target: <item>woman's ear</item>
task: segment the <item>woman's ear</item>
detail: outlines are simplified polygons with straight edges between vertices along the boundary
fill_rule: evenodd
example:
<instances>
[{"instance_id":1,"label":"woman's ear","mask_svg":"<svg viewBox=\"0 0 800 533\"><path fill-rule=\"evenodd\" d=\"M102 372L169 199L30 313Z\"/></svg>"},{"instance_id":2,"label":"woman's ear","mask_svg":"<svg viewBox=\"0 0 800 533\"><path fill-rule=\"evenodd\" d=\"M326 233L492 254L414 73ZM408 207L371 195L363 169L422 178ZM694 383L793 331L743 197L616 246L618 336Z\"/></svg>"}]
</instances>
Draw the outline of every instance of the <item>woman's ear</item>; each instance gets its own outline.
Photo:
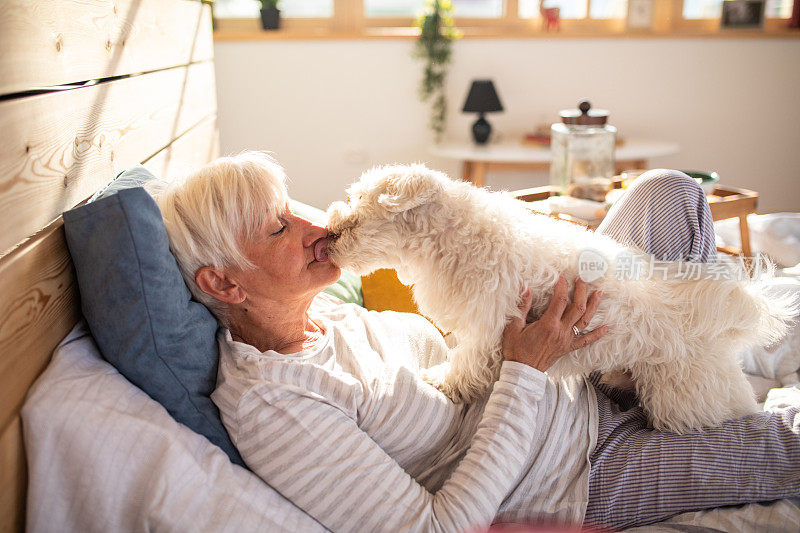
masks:
<instances>
[{"instance_id":1,"label":"woman's ear","mask_svg":"<svg viewBox=\"0 0 800 533\"><path fill-rule=\"evenodd\" d=\"M197 285L202 291L220 301L230 304L238 304L245 300L246 296L243 290L234 279L233 279L222 269L210 267L202 267L195 272L195 281Z\"/></svg>"}]
</instances>

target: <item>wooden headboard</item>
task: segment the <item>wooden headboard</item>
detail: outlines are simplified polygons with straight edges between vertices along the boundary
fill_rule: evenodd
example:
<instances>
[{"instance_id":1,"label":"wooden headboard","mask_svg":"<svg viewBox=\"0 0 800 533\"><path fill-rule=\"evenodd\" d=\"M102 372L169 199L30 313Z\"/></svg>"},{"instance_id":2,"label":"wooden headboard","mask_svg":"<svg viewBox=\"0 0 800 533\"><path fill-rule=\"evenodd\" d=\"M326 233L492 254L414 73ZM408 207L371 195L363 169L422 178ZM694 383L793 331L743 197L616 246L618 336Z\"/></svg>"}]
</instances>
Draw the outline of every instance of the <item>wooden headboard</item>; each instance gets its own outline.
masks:
<instances>
[{"instance_id":1,"label":"wooden headboard","mask_svg":"<svg viewBox=\"0 0 800 533\"><path fill-rule=\"evenodd\" d=\"M80 318L80 304L73 270L65 242L60 213L84 201L126 167L141 162L155 174L168 179L205 163L219 155L210 3L193 0L4 0L0 5L0 126L3 139L0 149L0 531L23 531L25 518L26 472L20 410L28 389L50 360L52 350Z\"/></svg>"}]
</instances>

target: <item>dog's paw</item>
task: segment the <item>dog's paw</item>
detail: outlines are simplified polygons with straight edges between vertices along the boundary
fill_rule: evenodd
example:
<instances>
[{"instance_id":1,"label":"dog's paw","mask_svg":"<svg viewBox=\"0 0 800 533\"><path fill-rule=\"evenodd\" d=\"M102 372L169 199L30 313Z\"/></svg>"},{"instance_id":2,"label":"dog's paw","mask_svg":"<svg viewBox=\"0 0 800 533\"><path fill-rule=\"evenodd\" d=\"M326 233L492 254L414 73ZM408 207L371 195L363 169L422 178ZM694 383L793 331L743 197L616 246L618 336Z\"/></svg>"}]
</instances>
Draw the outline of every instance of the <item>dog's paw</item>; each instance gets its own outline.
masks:
<instances>
[{"instance_id":1,"label":"dog's paw","mask_svg":"<svg viewBox=\"0 0 800 533\"><path fill-rule=\"evenodd\" d=\"M420 375L423 380L437 389L455 403L461 403L466 400L457 389L451 385L447 378L449 370L449 363L444 363L425 369L421 369Z\"/></svg>"},{"instance_id":2,"label":"dog's paw","mask_svg":"<svg viewBox=\"0 0 800 533\"><path fill-rule=\"evenodd\" d=\"M612 371L602 375L599 383L622 391L635 392L636 388L636 385L632 375L629 371Z\"/></svg>"}]
</instances>

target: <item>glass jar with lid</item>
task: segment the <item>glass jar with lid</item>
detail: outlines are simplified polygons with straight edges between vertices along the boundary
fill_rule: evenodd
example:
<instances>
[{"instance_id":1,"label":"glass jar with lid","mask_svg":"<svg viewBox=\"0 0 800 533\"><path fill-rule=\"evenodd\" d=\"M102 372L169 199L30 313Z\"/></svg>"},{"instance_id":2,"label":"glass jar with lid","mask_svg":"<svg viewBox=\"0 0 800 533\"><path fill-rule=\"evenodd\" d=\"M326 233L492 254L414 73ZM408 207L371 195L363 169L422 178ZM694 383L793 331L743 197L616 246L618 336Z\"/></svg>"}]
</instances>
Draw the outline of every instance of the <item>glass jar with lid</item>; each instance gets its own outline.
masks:
<instances>
[{"instance_id":1,"label":"glass jar with lid","mask_svg":"<svg viewBox=\"0 0 800 533\"><path fill-rule=\"evenodd\" d=\"M617 129L607 123L608 110L592 109L589 100L581 100L578 105L578 109L561 110L560 115L562 122L553 124L551 128L551 141L552 161L550 171L550 183L557 188L561 194L600 201L605 201L605 195L611 188L611 179L615 172L614 154Z\"/></svg>"}]
</instances>

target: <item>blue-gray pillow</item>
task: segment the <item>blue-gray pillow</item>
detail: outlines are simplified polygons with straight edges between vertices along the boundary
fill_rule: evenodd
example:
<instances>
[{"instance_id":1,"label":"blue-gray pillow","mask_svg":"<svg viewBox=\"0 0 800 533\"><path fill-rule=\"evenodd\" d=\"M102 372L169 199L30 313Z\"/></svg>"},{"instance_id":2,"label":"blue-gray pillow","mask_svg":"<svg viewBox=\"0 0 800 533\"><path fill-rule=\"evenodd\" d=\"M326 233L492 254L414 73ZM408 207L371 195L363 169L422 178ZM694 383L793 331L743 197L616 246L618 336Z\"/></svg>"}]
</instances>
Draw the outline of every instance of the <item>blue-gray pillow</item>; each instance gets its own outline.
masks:
<instances>
[{"instance_id":1,"label":"blue-gray pillow","mask_svg":"<svg viewBox=\"0 0 800 533\"><path fill-rule=\"evenodd\" d=\"M227 453L233 463L245 466L220 420L218 410L209 397L215 388L218 363L218 348L215 336L217 321L203 305L193 301L172 255L160 211L152 197L141 187L124 190L64 213L65 234L77 275L83 313L102 355L130 381L160 403L179 422L207 438Z\"/></svg>"}]
</instances>

